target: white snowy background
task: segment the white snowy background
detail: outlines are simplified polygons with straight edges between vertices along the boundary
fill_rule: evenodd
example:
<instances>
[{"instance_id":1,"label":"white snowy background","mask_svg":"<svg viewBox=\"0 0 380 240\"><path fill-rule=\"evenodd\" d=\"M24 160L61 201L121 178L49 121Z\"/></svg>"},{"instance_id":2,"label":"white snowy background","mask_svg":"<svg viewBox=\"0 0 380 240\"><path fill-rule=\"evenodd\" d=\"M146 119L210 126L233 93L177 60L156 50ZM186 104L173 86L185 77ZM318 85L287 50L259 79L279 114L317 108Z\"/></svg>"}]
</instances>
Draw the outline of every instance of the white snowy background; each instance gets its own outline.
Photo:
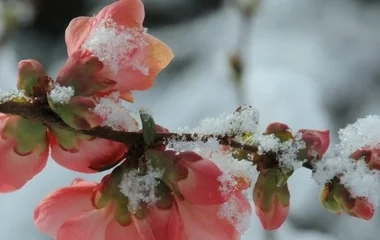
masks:
<instances>
[{"instance_id":1,"label":"white snowy background","mask_svg":"<svg viewBox=\"0 0 380 240\"><path fill-rule=\"evenodd\" d=\"M296 129L301 128L332 129L335 142L337 129L361 116L380 113L380 77L380 7L375 3L363 4L353 0L263 0L260 10L255 18L243 23L241 13L230 5L233 0L228 0L222 8L197 18L179 24L152 29L150 33L160 38L172 48L177 57L172 65L159 76L153 89L143 93L137 93L136 103L140 106L148 107L155 117L157 122L169 128L185 126L195 126L201 118L217 116L224 112L231 112L244 102L261 110L262 129L272 121L281 121ZM252 216L251 226L244 236L243 240L358 240L374 240L380 233L378 213L370 222L342 216L335 216L325 211L319 204L319 186L311 179L309 170L299 170L290 178L291 204L290 218L277 232L264 233L256 216ZM54 189L67 185L77 176L92 180L99 180L101 175L82 175L62 169L51 160L45 169L22 189L13 193L0 195L0 240L33 240L48 239L40 234L33 226L33 209L42 198ZM54 76L65 61L63 45L51 46L42 52L33 51L34 44L43 45L41 37L21 34L23 46L16 54L14 41L9 42L0 48L0 88L14 88L17 77L17 62L23 58L39 58L49 54L54 60L49 69L50 76ZM238 49L243 53L245 68L241 89L235 87L227 56ZM145 0L147 4L162 9L190 0ZM242 23L245 36L243 44L240 40ZM192 59L183 67L185 59Z\"/></svg>"}]
</instances>

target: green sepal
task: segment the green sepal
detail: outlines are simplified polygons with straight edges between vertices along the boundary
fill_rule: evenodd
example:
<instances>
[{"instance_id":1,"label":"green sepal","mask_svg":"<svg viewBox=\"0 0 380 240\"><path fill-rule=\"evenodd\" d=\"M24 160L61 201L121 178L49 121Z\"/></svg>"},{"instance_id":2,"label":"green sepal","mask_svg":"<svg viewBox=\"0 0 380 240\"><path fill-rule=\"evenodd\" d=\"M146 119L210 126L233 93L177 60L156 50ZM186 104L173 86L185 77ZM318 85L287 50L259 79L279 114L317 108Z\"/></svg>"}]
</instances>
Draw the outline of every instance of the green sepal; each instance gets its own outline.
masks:
<instances>
[{"instance_id":1,"label":"green sepal","mask_svg":"<svg viewBox=\"0 0 380 240\"><path fill-rule=\"evenodd\" d=\"M98 104L97 100L93 97L76 96L70 99L69 103L65 104L58 103L54 103L50 97L48 97L48 101L51 108L60 116L63 121L71 127L77 129L81 130L85 130L93 128L99 126L103 121L103 119L93 111L97 104Z\"/></svg>"},{"instance_id":2,"label":"green sepal","mask_svg":"<svg viewBox=\"0 0 380 240\"><path fill-rule=\"evenodd\" d=\"M95 139L95 137L87 135L77 133L60 128L56 127L50 127L49 129L50 131L55 137L61 148L67 151L72 152L77 152L79 151L78 140L81 139L88 141Z\"/></svg>"},{"instance_id":3,"label":"green sepal","mask_svg":"<svg viewBox=\"0 0 380 240\"><path fill-rule=\"evenodd\" d=\"M144 111L140 111L140 116L142 123L142 128L144 141L148 146L152 146L154 144L156 135L156 125L154 120L153 117Z\"/></svg>"},{"instance_id":4,"label":"green sepal","mask_svg":"<svg viewBox=\"0 0 380 240\"><path fill-rule=\"evenodd\" d=\"M31 153L35 150L40 154L41 154L47 151L48 147L47 128L42 124L38 122L32 121L22 117L18 116L10 116L3 127L2 133L2 137L7 140L7 139L14 140L15 144L14 148L15 152L21 155L27 155Z\"/></svg>"}]
</instances>

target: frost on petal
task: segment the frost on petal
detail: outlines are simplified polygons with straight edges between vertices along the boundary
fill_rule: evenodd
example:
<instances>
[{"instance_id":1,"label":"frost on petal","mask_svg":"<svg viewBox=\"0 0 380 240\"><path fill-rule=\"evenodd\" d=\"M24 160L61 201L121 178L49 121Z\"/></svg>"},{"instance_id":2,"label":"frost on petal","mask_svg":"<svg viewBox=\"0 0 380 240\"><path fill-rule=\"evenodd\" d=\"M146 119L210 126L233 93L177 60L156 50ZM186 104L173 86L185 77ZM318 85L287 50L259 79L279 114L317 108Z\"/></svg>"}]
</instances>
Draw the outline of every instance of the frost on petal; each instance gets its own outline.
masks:
<instances>
[{"instance_id":1,"label":"frost on petal","mask_svg":"<svg viewBox=\"0 0 380 240\"><path fill-rule=\"evenodd\" d=\"M87 37L91 30L91 17L79 17L72 19L65 31L65 40L67 47L67 51L69 56L73 54L75 52L80 49L81 46Z\"/></svg>"},{"instance_id":2,"label":"frost on petal","mask_svg":"<svg viewBox=\"0 0 380 240\"><path fill-rule=\"evenodd\" d=\"M111 219L112 216L106 214L104 210L95 210L91 211L88 211L81 214L73 217L64 222L59 229L57 235L56 240L78 240L76 239L85 240L106 240L105 236L106 228Z\"/></svg>"},{"instance_id":3,"label":"frost on petal","mask_svg":"<svg viewBox=\"0 0 380 240\"><path fill-rule=\"evenodd\" d=\"M349 156L356 151L361 149L364 147L374 147L379 146L380 142L380 116L370 115L365 118L358 119L354 124L349 124L346 128L339 130L339 138L341 142L336 147L340 155L345 156Z\"/></svg>"},{"instance_id":4,"label":"frost on petal","mask_svg":"<svg viewBox=\"0 0 380 240\"><path fill-rule=\"evenodd\" d=\"M236 231L240 233L244 233L249 227L250 226L251 212L251 208L249 203L241 193L238 193L230 197L230 199L221 205L218 214L219 217L228 221L231 225L235 226Z\"/></svg>"},{"instance_id":5,"label":"frost on petal","mask_svg":"<svg viewBox=\"0 0 380 240\"><path fill-rule=\"evenodd\" d=\"M119 186L120 192L126 196L129 200L128 205L128 210L131 212L136 212L139 208L140 204L143 203L150 205L156 202L157 198L155 193L155 189L163 175L163 171L154 169L149 166L146 174L140 174L138 170L136 169L131 170L124 174L123 178Z\"/></svg>"},{"instance_id":6,"label":"frost on petal","mask_svg":"<svg viewBox=\"0 0 380 240\"><path fill-rule=\"evenodd\" d=\"M170 139L169 139L167 147L168 149L172 149L179 152L189 151L190 150L213 162L222 172L222 176L221 174L218 178L219 184L220 182L219 190L221 194L227 196L234 192L244 190L248 188L251 184L251 179L255 177L257 174L256 168L254 166L251 161L245 160L237 160L232 154L229 150L221 152L221 147L218 140L215 138L211 138L206 142L202 141L186 142Z\"/></svg>"},{"instance_id":7,"label":"frost on petal","mask_svg":"<svg viewBox=\"0 0 380 240\"><path fill-rule=\"evenodd\" d=\"M118 81L122 80L116 78L122 65L129 64L131 60L131 58L134 54L147 46L147 42L143 38L145 31L142 27L137 26L129 28L119 25L111 18L105 18L96 23L88 38L83 45L83 49L95 56L105 65L107 73L109 74L110 78ZM130 79L123 78L124 81L130 81Z\"/></svg>"},{"instance_id":8,"label":"frost on petal","mask_svg":"<svg viewBox=\"0 0 380 240\"><path fill-rule=\"evenodd\" d=\"M56 137L53 137L50 142L51 146L51 156L58 164L68 169L79 172L88 173L95 173L96 169L100 169L117 163L123 156L127 150L126 146L124 144L100 138L90 139L81 138L80 135L76 136L68 135L62 135L68 137L73 138L69 144L73 143L75 145L70 145L74 148L68 149L64 148L57 139ZM68 141L65 137L64 140Z\"/></svg>"},{"instance_id":9,"label":"frost on petal","mask_svg":"<svg viewBox=\"0 0 380 240\"><path fill-rule=\"evenodd\" d=\"M380 171L375 169L372 170L368 168L367 164L362 159L358 160L353 159L348 157L336 156L338 157L332 157L326 158L316 164L315 168L315 172L313 173L313 177L316 181L318 183L322 185L331 181L335 176L339 176L340 180L340 183L344 185L349 191L352 197L363 197L368 199L370 203L376 206L380 204L380 195L378 190L380 187Z\"/></svg>"},{"instance_id":10,"label":"frost on petal","mask_svg":"<svg viewBox=\"0 0 380 240\"><path fill-rule=\"evenodd\" d=\"M106 126L110 127L114 130L119 131L138 131L138 124L136 120L130 115L130 111L124 107L119 99L120 95L117 91L111 94L111 95L101 98L98 103L94 109L95 113L103 118L102 126Z\"/></svg>"},{"instance_id":11,"label":"frost on petal","mask_svg":"<svg viewBox=\"0 0 380 240\"><path fill-rule=\"evenodd\" d=\"M94 209L91 202L91 197L96 184L82 180L80 184L76 184L70 187L67 187L56 190L44 198L37 206L34 212L34 222L39 231L53 238L56 238L57 232L63 223L68 220L83 213L90 211Z\"/></svg>"},{"instance_id":12,"label":"frost on petal","mask_svg":"<svg viewBox=\"0 0 380 240\"><path fill-rule=\"evenodd\" d=\"M144 34L143 41L146 43L144 47L140 49L130 56L130 60L124 64L122 66L118 75L114 78L118 80L118 83L115 87L115 89L120 91L133 90L146 90L152 87L155 79L159 72L168 66L168 65L174 57L172 50L164 43L158 39L148 34Z\"/></svg>"},{"instance_id":13,"label":"frost on petal","mask_svg":"<svg viewBox=\"0 0 380 240\"><path fill-rule=\"evenodd\" d=\"M0 137L0 151L1 155L0 162L0 192L10 192L19 189L42 170L45 166L48 158L49 150L47 143L47 139L46 128L41 124L16 116L7 117L3 116L0 120Z\"/></svg>"},{"instance_id":14,"label":"frost on petal","mask_svg":"<svg viewBox=\"0 0 380 240\"><path fill-rule=\"evenodd\" d=\"M70 99L75 95L75 91L74 91L73 87L69 86L61 86L58 84L57 83L51 91L49 95L53 103L58 104L65 104L69 103Z\"/></svg>"},{"instance_id":15,"label":"frost on petal","mask_svg":"<svg viewBox=\"0 0 380 240\"><path fill-rule=\"evenodd\" d=\"M340 183L346 187L353 198L366 198L372 205L377 206L380 204L380 195L378 190L380 187L380 171L376 169L371 168L376 166L376 160L380 142L380 116L369 115L365 118L359 119L354 123L339 131L339 135L340 143L335 146L334 151L334 155L330 157L326 157L316 164L313 177L318 183L322 185L330 182L334 177L338 176ZM369 151L373 151L373 154L365 155Z\"/></svg>"}]
</instances>

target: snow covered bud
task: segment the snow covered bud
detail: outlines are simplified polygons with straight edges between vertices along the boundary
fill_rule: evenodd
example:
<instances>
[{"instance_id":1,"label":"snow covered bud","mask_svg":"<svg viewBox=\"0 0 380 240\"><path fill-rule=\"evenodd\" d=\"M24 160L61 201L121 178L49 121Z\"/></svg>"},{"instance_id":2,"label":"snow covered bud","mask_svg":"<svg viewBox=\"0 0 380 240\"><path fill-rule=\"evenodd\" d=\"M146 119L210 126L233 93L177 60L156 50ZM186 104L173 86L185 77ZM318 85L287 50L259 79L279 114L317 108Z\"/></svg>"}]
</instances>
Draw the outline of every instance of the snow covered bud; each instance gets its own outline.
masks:
<instances>
[{"instance_id":1,"label":"snow covered bud","mask_svg":"<svg viewBox=\"0 0 380 240\"><path fill-rule=\"evenodd\" d=\"M305 143L306 144L306 148L302 150L299 151L299 158L301 159L316 160L320 160L327 151L330 143L330 133L328 130L324 131L312 130L302 129L298 132L302 134L302 139Z\"/></svg>"},{"instance_id":2,"label":"snow covered bud","mask_svg":"<svg viewBox=\"0 0 380 240\"><path fill-rule=\"evenodd\" d=\"M24 60L19 62L18 67L18 78L17 87L19 90L23 90L26 96L32 97L45 96L47 88L51 80L49 79L43 66L36 60L32 59Z\"/></svg>"},{"instance_id":3,"label":"snow covered bud","mask_svg":"<svg viewBox=\"0 0 380 240\"><path fill-rule=\"evenodd\" d=\"M353 198L350 193L348 189L336 179L334 179L332 183L333 185L332 190L336 201L339 205L342 210L347 214L351 216L367 220L370 220L373 216L375 210L372 204L368 202L367 198L359 197Z\"/></svg>"},{"instance_id":4,"label":"snow covered bud","mask_svg":"<svg viewBox=\"0 0 380 240\"><path fill-rule=\"evenodd\" d=\"M378 148L374 148L368 149L370 148L364 148L366 149L362 149L358 150L351 155L351 158L357 160L362 159L366 162L367 166L371 169L375 169L380 170L380 149Z\"/></svg>"},{"instance_id":5,"label":"snow covered bud","mask_svg":"<svg viewBox=\"0 0 380 240\"><path fill-rule=\"evenodd\" d=\"M265 135L269 135L272 134L279 138L281 142L284 142L289 140L293 138L292 134L289 130L289 127L285 124L277 122L275 122L268 125L265 132Z\"/></svg>"},{"instance_id":6,"label":"snow covered bud","mask_svg":"<svg viewBox=\"0 0 380 240\"><path fill-rule=\"evenodd\" d=\"M253 192L253 198L255 205L256 213L260 220L264 229L267 230L275 230L279 228L285 221L287 217L289 212L290 196L287 183L286 183L279 187L277 183L276 171L270 170L260 172L256 183Z\"/></svg>"}]
</instances>

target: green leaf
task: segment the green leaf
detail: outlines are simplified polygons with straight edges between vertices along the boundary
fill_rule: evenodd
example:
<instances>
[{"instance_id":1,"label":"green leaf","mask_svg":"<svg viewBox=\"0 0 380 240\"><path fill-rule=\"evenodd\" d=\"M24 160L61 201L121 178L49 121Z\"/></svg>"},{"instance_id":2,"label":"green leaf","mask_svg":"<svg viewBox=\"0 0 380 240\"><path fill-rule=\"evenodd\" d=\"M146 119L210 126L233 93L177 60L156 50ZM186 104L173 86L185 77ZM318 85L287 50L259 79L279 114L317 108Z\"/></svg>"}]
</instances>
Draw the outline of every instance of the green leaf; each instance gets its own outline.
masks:
<instances>
[{"instance_id":1,"label":"green leaf","mask_svg":"<svg viewBox=\"0 0 380 240\"><path fill-rule=\"evenodd\" d=\"M153 145L155 141L156 131L156 125L154 120L153 117L144 111L140 111L140 117L142 122L143 134L144 141L148 146L152 146Z\"/></svg>"}]
</instances>

